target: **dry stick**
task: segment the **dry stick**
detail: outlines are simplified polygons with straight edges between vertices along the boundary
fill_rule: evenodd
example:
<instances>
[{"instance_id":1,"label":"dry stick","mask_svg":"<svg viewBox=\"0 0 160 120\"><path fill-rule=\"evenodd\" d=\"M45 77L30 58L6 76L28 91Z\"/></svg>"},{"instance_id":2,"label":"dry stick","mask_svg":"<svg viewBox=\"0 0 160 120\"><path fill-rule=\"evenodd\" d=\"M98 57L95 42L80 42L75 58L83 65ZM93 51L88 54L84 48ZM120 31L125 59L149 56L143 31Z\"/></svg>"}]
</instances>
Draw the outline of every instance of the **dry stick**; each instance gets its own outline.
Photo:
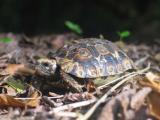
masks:
<instances>
[{"instance_id":1,"label":"dry stick","mask_svg":"<svg viewBox=\"0 0 160 120\"><path fill-rule=\"evenodd\" d=\"M146 56L136 61L135 64L137 66L147 60L150 56L147 54Z\"/></svg>"},{"instance_id":2,"label":"dry stick","mask_svg":"<svg viewBox=\"0 0 160 120\"><path fill-rule=\"evenodd\" d=\"M96 109L101 103L105 102L105 101L109 94L110 94L121 85L132 78L133 77L138 76L136 75L144 73L150 69L150 64L144 69L140 70L136 72L132 75L129 76L121 81L115 85L105 94L95 103L93 107L91 107L91 109L81 118L78 119L81 120L88 120L93 113Z\"/></svg>"},{"instance_id":3,"label":"dry stick","mask_svg":"<svg viewBox=\"0 0 160 120\"><path fill-rule=\"evenodd\" d=\"M64 117L77 118L78 116L78 114L74 112L64 112L60 111L54 114L59 117Z\"/></svg>"},{"instance_id":4,"label":"dry stick","mask_svg":"<svg viewBox=\"0 0 160 120\"><path fill-rule=\"evenodd\" d=\"M17 51L15 50L11 52L2 56L0 56L0 60L8 59L12 58L12 55Z\"/></svg>"},{"instance_id":5,"label":"dry stick","mask_svg":"<svg viewBox=\"0 0 160 120\"><path fill-rule=\"evenodd\" d=\"M58 107L62 105L64 103L58 103L53 100L52 100L46 96L43 96L42 99L43 101L52 107Z\"/></svg>"},{"instance_id":6,"label":"dry stick","mask_svg":"<svg viewBox=\"0 0 160 120\"><path fill-rule=\"evenodd\" d=\"M13 99L22 100L33 100L37 99L37 100L42 98L38 97L40 98L33 98L27 97L29 98L25 97L27 98L21 98L23 97L17 98L17 97Z\"/></svg>"},{"instance_id":7,"label":"dry stick","mask_svg":"<svg viewBox=\"0 0 160 120\"><path fill-rule=\"evenodd\" d=\"M19 98L15 97L14 99L27 100L37 99L41 99L41 97L37 98L25 97L17 97ZM52 99L56 99L63 98L65 96L63 95L57 95L59 96L51 97L46 96L47 98Z\"/></svg>"},{"instance_id":8,"label":"dry stick","mask_svg":"<svg viewBox=\"0 0 160 120\"><path fill-rule=\"evenodd\" d=\"M113 80L110 82L105 84L98 87L98 89L102 89L109 85L119 81L120 80L125 78L131 75L137 73L135 72L131 72L133 73L129 73L125 75Z\"/></svg>"},{"instance_id":9,"label":"dry stick","mask_svg":"<svg viewBox=\"0 0 160 120\"><path fill-rule=\"evenodd\" d=\"M70 104L62 106L56 108L52 108L54 109L50 112L57 112L61 111L75 108L80 107L86 106L91 104L97 101L95 100L97 99L90 99L92 100L83 101Z\"/></svg>"},{"instance_id":10,"label":"dry stick","mask_svg":"<svg viewBox=\"0 0 160 120\"><path fill-rule=\"evenodd\" d=\"M5 83L10 76L9 74L8 76L4 76L6 77L1 81L0 80L0 84L1 84Z\"/></svg>"},{"instance_id":11,"label":"dry stick","mask_svg":"<svg viewBox=\"0 0 160 120\"><path fill-rule=\"evenodd\" d=\"M21 100L33 100L37 99L38 100L42 98L42 94L39 90L35 88L36 92L37 91L39 95L38 97L30 98L32 97L23 98L19 98L15 97L14 99ZM28 84L26 84L29 86L32 86Z\"/></svg>"},{"instance_id":12,"label":"dry stick","mask_svg":"<svg viewBox=\"0 0 160 120\"><path fill-rule=\"evenodd\" d=\"M28 97L22 98L24 97L16 98L18 97L14 98L14 99L27 100L38 99L42 99L40 98L32 98ZM64 97L62 96L59 96L55 97L47 97L50 99L56 99Z\"/></svg>"},{"instance_id":13,"label":"dry stick","mask_svg":"<svg viewBox=\"0 0 160 120\"><path fill-rule=\"evenodd\" d=\"M136 73L139 73L143 70L140 70L136 72L129 73L125 75L113 80L110 82L105 84L98 87L98 89L102 89L109 85L119 81L120 80L125 78ZM148 64L147 68L144 69L150 68L150 64Z\"/></svg>"}]
</instances>

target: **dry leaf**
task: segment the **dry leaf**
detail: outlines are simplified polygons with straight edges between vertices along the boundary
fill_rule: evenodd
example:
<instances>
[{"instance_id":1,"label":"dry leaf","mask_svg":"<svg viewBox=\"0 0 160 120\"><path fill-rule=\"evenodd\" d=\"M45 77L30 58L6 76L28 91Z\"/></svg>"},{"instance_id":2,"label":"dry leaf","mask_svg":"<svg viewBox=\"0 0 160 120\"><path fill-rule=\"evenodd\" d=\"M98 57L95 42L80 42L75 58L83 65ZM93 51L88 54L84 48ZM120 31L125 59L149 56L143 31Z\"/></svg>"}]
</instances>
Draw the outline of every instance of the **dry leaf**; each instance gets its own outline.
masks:
<instances>
[{"instance_id":1,"label":"dry leaf","mask_svg":"<svg viewBox=\"0 0 160 120\"><path fill-rule=\"evenodd\" d=\"M30 91L33 93L29 93L31 94L27 97L31 98L29 100L26 98L27 99L23 98L23 102L20 98L16 99L14 97L4 94L0 94L0 106L3 107L1 106L6 107L22 107L20 108L29 107L35 107L39 105L40 97L41 97L41 93L40 93L36 90L34 88L34 91Z\"/></svg>"},{"instance_id":2,"label":"dry leaf","mask_svg":"<svg viewBox=\"0 0 160 120\"><path fill-rule=\"evenodd\" d=\"M5 71L11 75L18 74L16 73L21 74L33 74L36 72L23 64L8 64L5 70Z\"/></svg>"},{"instance_id":3,"label":"dry leaf","mask_svg":"<svg viewBox=\"0 0 160 120\"><path fill-rule=\"evenodd\" d=\"M135 89L131 89L123 92L118 95L114 98L109 101L104 107L98 120L115 120L119 119L122 120L126 120L130 119L130 120L134 119L147 118L148 116L147 112L146 112L142 109L144 104L145 99L147 96L151 91L151 89L147 87L146 87L136 92L136 90ZM139 113L141 114L137 116L137 113Z\"/></svg>"},{"instance_id":4,"label":"dry leaf","mask_svg":"<svg viewBox=\"0 0 160 120\"><path fill-rule=\"evenodd\" d=\"M158 119L160 119L160 76L157 75L151 72L150 72L146 74L146 78L143 79L145 80L139 81L140 84L144 86L148 86L152 88L153 90L148 96L147 103L148 101L149 109L149 113Z\"/></svg>"},{"instance_id":5,"label":"dry leaf","mask_svg":"<svg viewBox=\"0 0 160 120\"><path fill-rule=\"evenodd\" d=\"M19 107L24 108L25 107L25 103L22 102L22 101L14 99L14 98L8 95L4 94L0 94L0 106L3 107Z\"/></svg>"},{"instance_id":6,"label":"dry leaf","mask_svg":"<svg viewBox=\"0 0 160 120\"><path fill-rule=\"evenodd\" d=\"M143 89L139 91L132 97L130 105L132 109L137 110L141 109L140 108L144 102L147 95L151 92L151 88L147 87L143 87L145 88L141 88Z\"/></svg>"},{"instance_id":7,"label":"dry leaf","mask_svg":"<svg viewBox=\"0 0 160 120\"><path fill-rule=\"evenodd\" d=\"M160 53L158 53L155 55L155 59L158 61L160 61Z\"/></svg>"},{"instance_id":8,"label":"dry leaf","mask_svg":"<svg viewBox=\"0 0 160 120\"><path fill-rule=\"evenodd\" d=\"M39 93L37 92L39 91L34 91L32 95L29 97L34 99L27 100L25 101L26 105L30 106L31 107L35 107L39 105L40 99L39 98L41 97Z\"/></svg>"},{"instance_id":9,"label":"dry leaf","mask_svg":"<svg viewBox=\"0 0 160 120\"><path fill-rule=\"evenodd\" d=\"M146 76L148 80L153 81L160 81L160 76L157 75L151 72L147 72L149 73L146 73Z\"/></svg>"},{"instance_id":10,"label":"dry leaf","mask_svg":"<svg viewBox=\"0 0 160 120\"><path fill-rule=\"evenodd\" d=\"M80 101L87 100L95 98L95 96L93 94L86 92L82 93L74 93L73 95L73 93L65 95L64 100L64 102L75 102Z\"/></svg>"},{"instance_id":11,"label":"dry leaf","mask_svg":"<svg viewBox=\"0 0 160 120\"><path fill-rule=\"evenodd\" d=\"M13 75L20 69L24 68L24 64L8 64L8 65L5 70L7 72L11 75Z\"/></svg>"},{"instance_id":12,"label":"dry leaf","mask_svg":"<svg viewBox=\"0 0 160 120\"><path fill-rule=\"evenodd\" d=\"M17 93L15 89L7 85L3 85L4 89L5 87L7 91L7 95L14 96L16 96Z\"/></svg>"},{"instance_id":13,"label":"dry leaf","mask_svg":"<svg viewBox=\"0 0 160 120\"><path fill-rule=\"evenodd\" d=\"M150 114L154 116L159 119L160 119L160 93L156 92L152 91L154 92L151 92L148 96L148 101Z\"/></svg>"}]
</instances>

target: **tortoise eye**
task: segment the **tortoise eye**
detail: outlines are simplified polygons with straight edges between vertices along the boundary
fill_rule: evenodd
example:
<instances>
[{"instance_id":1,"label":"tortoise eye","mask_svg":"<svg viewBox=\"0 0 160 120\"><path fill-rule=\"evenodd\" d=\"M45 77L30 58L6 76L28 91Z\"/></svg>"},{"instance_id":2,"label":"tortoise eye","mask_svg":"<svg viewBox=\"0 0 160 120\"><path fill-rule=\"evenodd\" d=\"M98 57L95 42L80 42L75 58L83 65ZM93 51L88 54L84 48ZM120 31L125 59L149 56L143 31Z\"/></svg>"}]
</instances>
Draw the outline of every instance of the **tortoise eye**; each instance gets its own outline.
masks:
<instances>
[{"instance_id":1,"label":"tortoise eye","mask_svg":"<svg viewBox=\"0 0 160 120\"><path fill-rule=\"evenodd\" d=\"M47 67L49 66L49 63L45 62L41 64L44 66Z\"/></svg>"}]
</instances>

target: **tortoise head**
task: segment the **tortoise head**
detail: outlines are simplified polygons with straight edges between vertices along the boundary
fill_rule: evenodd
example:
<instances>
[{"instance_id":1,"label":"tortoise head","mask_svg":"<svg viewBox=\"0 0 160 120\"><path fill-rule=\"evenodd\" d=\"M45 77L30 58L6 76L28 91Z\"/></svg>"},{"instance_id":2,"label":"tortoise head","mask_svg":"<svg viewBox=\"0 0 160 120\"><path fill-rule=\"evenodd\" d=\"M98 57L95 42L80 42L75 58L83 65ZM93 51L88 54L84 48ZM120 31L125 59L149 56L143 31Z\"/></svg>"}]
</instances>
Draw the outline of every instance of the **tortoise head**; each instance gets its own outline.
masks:
<instances>
[{"instance_id":1,"label":"tortoise head","mask_svg":"<svg viewBox=\"0 0 160 120\"><path fill-rule=\"evenodd\" d=\"M57 66L56 60L54 59L49 59L41 58L43 59L39 59L38 62L37 60L38 64L36 68L36 72L37 70L38 74L43 75L49 76L54 74L56 70Z\"/></svg>"}]
</instances>

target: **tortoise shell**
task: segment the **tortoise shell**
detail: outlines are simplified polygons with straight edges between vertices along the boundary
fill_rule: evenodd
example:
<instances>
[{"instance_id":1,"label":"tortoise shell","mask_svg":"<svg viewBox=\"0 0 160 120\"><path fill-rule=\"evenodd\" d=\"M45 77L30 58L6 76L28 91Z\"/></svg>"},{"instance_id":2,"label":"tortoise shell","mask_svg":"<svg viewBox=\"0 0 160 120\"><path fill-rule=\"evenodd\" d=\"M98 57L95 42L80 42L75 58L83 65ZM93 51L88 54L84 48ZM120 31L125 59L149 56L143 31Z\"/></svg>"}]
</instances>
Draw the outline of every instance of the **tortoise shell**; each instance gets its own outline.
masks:
<instances>
[{"instance_id":1,"label":"tortoise shell","mask_svg":"<svg viewBox=\"0 0 160 120\"><path fill-rule=\"evenodd\" d=\"M61 49L56 53L55 58L57 60L57 64L60 66L63 71L70 74L80 78L93 78L107 76L118 74L120 74L130 69L133 69L134 67L132 60L120 49L113 43L107 40L98 39L94 38L85 38L87 39L83 39L77 40L78 42L74 44L68 46Z\"/></svg>"}]
</instances>

